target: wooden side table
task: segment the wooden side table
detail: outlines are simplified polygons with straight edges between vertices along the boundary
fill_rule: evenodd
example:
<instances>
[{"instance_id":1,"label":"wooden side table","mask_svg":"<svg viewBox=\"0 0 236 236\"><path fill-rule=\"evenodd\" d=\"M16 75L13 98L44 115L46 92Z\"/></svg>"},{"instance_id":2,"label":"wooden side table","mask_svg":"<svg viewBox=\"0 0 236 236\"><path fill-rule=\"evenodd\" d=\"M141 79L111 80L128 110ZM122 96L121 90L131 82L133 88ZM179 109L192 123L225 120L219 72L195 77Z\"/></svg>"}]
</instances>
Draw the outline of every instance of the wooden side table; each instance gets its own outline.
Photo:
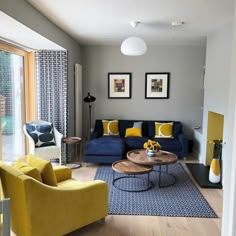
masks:
<instances>
[{"instance_id":1,"label":"wooden side table","mask_svg":"<svg viewBox=\"0 0 236 236\"><path fill-rule=\"evenodd\" d=\"M117 161L112 164L113 174L113 179L112 183L114 187L122 191L129 192L141 192L146 191L152 188L152 182L150 181L149 174L152 170L152 166L145 166L136 164L128 160L121 160ZM118 180L122 179L126 179L128 178L132 178L136 180L141 179L141 181L147 186L140 189L126 189L115 184ZM142 174L147 174L147 180L142 178L137 177L136 175L144 175ZM127 174L125 175L120 177L116 177L115 179L115 171L116 173Z\"/></svg>"},{"instance_id":2,"label":"wooden side table","mask_svg":"<svg viewBox=\"0 0 236 236\"><path fill-rule=\"evenodd\" d=\"M81 167L81 159L80 144L81 144L82 138L78 137L64 137L66 138L62 138L62 143L69 145L75 145L75 155L77 159L79 159L79 162L80 163L65 163L65 165L73 169ZM79 150L79 158L78 157L78 148Z\"/></svg>"}]
</instances>

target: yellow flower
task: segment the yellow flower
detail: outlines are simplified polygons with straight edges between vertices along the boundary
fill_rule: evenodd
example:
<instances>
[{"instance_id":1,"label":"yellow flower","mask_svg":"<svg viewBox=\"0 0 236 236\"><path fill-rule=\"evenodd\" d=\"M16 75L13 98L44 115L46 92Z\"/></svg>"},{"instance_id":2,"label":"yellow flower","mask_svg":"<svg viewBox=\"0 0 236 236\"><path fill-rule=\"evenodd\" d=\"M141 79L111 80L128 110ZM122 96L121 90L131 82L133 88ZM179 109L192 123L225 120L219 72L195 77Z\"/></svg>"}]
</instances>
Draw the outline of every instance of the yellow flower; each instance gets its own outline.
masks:
<instances>
[{"instance_id":1,"label":"yellow flower","mask_svg":"<svg viewBox=\"0 0 236 236\"><path fill-rule=\"evenodd\" d=\"M144 143L143 147L146 149L155 150L157 150L161 148L161 145L157 142L152 140L148 140L148 141Z\"/></svg>"}]
</instances>

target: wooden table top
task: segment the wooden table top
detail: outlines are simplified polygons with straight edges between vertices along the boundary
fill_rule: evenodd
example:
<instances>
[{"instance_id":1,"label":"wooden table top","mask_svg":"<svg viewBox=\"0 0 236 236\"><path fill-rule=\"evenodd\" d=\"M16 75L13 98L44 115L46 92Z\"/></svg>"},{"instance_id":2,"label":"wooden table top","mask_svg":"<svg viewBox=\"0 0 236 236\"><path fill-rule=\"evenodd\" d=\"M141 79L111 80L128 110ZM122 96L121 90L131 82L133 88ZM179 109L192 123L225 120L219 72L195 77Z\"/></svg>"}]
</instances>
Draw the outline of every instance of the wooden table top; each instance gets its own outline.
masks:
<instances>
[{"instance_id":1,"label":"wooden table top","mask_svg":"<svg viewBox=\"0 0 236 236\"><path fill-rule=\"evenodd\" d=\"M148 166L144 166L136 164L128 160L121 160L114 162L112 165L112 169L117 172L119 173L130 174L141 174L150 173L148 172L152 171L152 167Z\"/></svg>"},{"instance_id":2,"label":"wooden table top","mask_svg":"<svg viewBox=\"0 0 236 236\"><path fill-rule=\"evenodd\" d=\"M66 144L73 144L80 143L82 140L82 138L78 137L64 137L66 138L62 138L62 142Z\"/></svg>"},{"instance_id":3,"label":"wooden table top","mask_svg":"<svg viewBox=\"0 0 236 236\"><path fill-rule=\"evenodd\" d=\"M155 157L148 157L145 149L134 149L136 150L129 151L127 154L127 158L131 161L137 164L148 165L164 165L173 163L177 162L178 157L174 154L166 151L159 150L159 152L157 152Z\"/></svg>"}]
</instances>

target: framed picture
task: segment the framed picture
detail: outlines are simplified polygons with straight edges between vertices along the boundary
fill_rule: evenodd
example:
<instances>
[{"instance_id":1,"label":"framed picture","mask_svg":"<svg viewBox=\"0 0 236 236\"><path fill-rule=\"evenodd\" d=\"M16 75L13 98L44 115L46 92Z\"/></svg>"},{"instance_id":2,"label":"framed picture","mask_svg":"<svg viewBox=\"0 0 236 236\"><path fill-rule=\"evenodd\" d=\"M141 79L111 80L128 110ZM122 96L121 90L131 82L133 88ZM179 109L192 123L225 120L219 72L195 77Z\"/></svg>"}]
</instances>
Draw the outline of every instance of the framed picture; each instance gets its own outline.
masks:
<instances>
[{"instance_id":1,"label":"framed picture","mask_svg":"<svg viewBox=\"0 0 236 236\"><path fill-rule=\"evenodd\" d=\"M169 79L170 73L166 72L167 73L146 73L145 76L145 98L148 99L165 99L169 98Z\"/></svg>"},{"instance_id":2,"label":"framed picture","mask_svg":"<svg viewBox=\"0 0 236 236\"><path fill-rule=\"evenodd\" d=\"M131 98L131 73L108 73L108 98L127 99Z\"/></svg>"}]
</instances>

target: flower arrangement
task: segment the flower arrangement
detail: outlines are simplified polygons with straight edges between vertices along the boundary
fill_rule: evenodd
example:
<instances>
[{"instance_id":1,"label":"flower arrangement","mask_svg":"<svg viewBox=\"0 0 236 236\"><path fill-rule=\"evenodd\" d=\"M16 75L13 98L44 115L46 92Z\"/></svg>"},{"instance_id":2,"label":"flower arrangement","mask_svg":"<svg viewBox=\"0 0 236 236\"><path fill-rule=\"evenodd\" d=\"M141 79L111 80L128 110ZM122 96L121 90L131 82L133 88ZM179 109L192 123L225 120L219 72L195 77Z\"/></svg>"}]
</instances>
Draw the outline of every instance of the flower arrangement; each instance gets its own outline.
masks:
<instances>
[{"instance_id":1,"label":"flower arrangement","mask_svg":"<svg viewBox=\"0 0 236 236\"><path fill-rule=\"evenodd\" d=\"M150 140L148 140L148 141L144 143L143 147L147 150L158 151L161 147L161 146L158 142Z\"/></svg>"}]
</instances>

